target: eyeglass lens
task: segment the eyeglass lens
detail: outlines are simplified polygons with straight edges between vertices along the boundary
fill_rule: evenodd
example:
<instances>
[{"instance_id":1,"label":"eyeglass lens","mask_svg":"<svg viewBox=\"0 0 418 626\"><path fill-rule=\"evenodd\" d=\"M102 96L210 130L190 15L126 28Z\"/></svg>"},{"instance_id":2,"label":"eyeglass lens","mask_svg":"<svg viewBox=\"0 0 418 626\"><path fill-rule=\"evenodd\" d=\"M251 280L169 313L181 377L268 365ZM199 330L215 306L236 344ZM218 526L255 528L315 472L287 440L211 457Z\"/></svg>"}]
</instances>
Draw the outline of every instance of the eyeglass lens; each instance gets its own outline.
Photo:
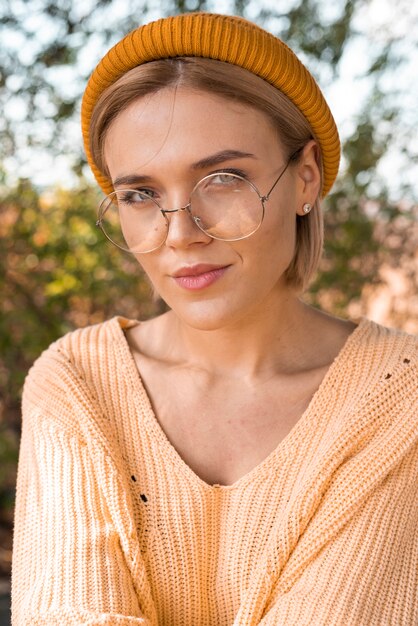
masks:
<instances>
[{"instance_id":1,"label":"eyeglass lens","mask_svg":"<svg viewBox=\"0 0 418 626\"><path fill-rule=\"evenodd\" d=\"M189 213L196 225L204 232L213 238L231 241L245 238L257 230L263 218L263 204L254 186L247 180L237 175L229 173L218 173L206 177L197 184L190 197ZM170 218L165 215L157 201L148 192L128 189L114 192L108 195L100 206L99 221L107 237L119 247L134 253L145 253L156 249L162 245L166 239Z\"/></svg>"}]
</instances>

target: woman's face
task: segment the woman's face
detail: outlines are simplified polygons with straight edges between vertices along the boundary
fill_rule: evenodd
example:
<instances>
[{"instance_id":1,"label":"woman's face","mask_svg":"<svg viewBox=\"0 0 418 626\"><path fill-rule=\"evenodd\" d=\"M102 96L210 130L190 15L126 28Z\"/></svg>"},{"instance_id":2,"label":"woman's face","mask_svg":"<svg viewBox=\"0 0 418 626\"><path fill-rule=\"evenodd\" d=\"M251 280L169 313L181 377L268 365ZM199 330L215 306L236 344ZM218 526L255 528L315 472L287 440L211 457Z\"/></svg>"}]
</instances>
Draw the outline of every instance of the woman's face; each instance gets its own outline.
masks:
<instances>
[{"instance_id":1,"label":"woman's face","mask_svg":"<svg viewBox=\"0 0 418 626\"><path fill-rule=\"evenodd\" d=\"M109 128L105 143L105 158L116 189L148 189L164 208L184 207L188 202L191 191L200 179L215 172L237 170L255 184L261 195L266 194L286 165L288 156L283 151L275 129L267 116L257 110L205 92L166 89L134 102L117 116ZM171 213L168 217L170 223L166 243L155 251L136 256L158 293L183 322L195 328L210 330L238 323L271 305L280 306L291 293L284 280L284 274L294 255L296 215L301 214L304 202L314 203L319 186L319 173L315 170L314 145L308 145L299 164L290 164L265 205L265 216L260 228L247 239L231 242L213 239L199 229L186 211ZM115 183L118 178L141 177L137 182ZM179 272L193 277L178 277Z\"/></svg>"}]
</instances>

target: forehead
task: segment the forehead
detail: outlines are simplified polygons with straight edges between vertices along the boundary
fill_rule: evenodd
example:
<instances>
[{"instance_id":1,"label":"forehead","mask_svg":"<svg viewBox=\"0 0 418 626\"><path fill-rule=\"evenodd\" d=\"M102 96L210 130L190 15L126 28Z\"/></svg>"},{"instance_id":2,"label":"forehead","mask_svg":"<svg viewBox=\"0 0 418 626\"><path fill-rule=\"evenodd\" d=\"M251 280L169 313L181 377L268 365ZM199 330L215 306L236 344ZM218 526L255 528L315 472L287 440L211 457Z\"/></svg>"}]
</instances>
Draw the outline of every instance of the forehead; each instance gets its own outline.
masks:
<instances>
[{"instance_id":1,"label":"forehead","mask_svg":"<svg viewBox=\"0 0 418 626\"><path fill-rule=\"evenodd\" d=\"M257 152L261 158L269 158L281 150L277 132L268 116L257 109L221 96L199 91L180 89L166 89L134 101L117 116L108 129L104 146L105 158L111 173L118 164L118 169L131 159L137 162L138 166L160 161L189 159L193 161L201 159L204 155L221 150L240 150L244 152Z\"/></svg>"}]
</instances>

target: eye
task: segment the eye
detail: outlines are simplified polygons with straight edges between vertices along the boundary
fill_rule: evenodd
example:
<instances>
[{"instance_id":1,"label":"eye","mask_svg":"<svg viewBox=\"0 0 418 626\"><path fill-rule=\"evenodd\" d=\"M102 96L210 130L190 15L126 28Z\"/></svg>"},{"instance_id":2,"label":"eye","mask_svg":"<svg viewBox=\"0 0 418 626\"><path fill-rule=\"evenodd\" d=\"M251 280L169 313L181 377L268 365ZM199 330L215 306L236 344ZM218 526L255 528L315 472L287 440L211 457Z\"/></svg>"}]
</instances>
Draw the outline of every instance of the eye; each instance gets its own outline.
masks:
<instances>
[{"instance_id":1,"label":"eye","mask_svg":"<svg viewBox=\"0 0 418 626\"><path fill-rule=\"evenodd\" d=\"M142 195L140 196L145 196L150 198L154 198L156 197L156 193L153 190L145 188L143 188L136 190L136 191Z\"/></svg>"},{"instance_id":2,"label":"eye","mask_svg":"<svg viewBox=\"0 0 418 626\"><path fill-rule=\"evenodd\" d=\"M247 187L247 180L240 171L224 171L216 173L210 175L202 181L198 187L198 191L201 193L211 194L230 193L243 190Z\"/></svg>"},{"instance_id":3,"label":"eye","mask_svg":"<svg viewBox=\"0 0 418 626\"><path fill-rule=\"evenodd\" d=\"M214 175L211 180L211 183L216 184L232 184L230 183L235 181L235 177L229 173L221 173Z\"/></svg>"},{"instance_id":4,"label":"eye","mask_svg":"<svg viewBox=\"0 0 418 626\"><path fill-rule=\"evenodd\" d=\"M143 205L150 204L150 201L155 201L156 194L153 190L145 188L141 189L133 190L119 190L117 193L119 203L129 205Z\"/></svg>"},{"instance_id":5,"label":"eye","mask_svg":"<svg viewBox=\"0 0 418 626\"><path fill-rule=\"evenodd\" d=\"M229 169L227 170L223 170L218 173L213 173L211 182L218 184L229 184L237 182L237 177L246 178L245 174L241 170L233 169Z\"/></svg>"}]
</instances>

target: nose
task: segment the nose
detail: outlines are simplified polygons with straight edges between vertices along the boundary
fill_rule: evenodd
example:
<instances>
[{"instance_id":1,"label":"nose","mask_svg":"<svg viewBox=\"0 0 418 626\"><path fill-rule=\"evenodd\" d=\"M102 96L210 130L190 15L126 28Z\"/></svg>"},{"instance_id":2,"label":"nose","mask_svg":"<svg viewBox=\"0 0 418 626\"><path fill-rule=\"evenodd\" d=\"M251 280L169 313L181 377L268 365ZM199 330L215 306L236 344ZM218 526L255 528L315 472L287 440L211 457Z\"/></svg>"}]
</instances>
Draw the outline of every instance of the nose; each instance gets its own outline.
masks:
<instances>
[{"instance_id":1,"label":"nose","mask_svg":"<svg viewBox=\"0 0 418 626\"><path fill-rule=\"evenodd\" d=\"M194 221L190 212L188 204L178 209L164 210L162 211L169 224L165 245L174 248L186 248L196 243L207 244L213 239L201 230Z\"/></svg>"}]
</instances>

